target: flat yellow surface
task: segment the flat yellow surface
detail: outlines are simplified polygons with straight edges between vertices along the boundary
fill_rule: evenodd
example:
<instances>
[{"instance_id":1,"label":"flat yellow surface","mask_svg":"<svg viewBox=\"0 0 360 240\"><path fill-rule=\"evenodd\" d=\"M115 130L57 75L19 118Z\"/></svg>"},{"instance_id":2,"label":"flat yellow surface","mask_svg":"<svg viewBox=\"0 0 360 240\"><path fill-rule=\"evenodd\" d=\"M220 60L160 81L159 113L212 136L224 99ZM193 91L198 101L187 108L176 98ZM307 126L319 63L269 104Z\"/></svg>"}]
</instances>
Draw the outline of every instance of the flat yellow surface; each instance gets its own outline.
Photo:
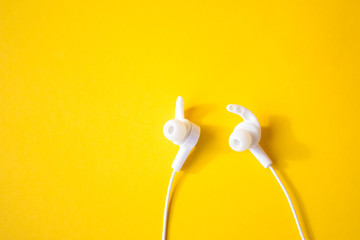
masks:
<instances>
[{"instance_id":1,"label":"flat yellow surface","mask_svg":"<svg viewBox=\"0 0 360 240\"><path fill-rule=\"evenodd\" d=\"M199 125L202 131L197 147L175 179L169 219L168 240L233 239L300 239L293 217L283 192L269 170L263 168L249 152L237 153L228 148L228 137L241 118L227 112L225 108L228 103L240 104L254 111L263 128L261 144L273 161L274 167L289 189L308 239L360 239L360 143L360 1L352 1L96 1L23 1L1 0L0 5L0 240L48 239L55 240L160 239L165 195L172 169L171 164L178 148L163 136L162 129L165 122L173 117L176 97L180 95L185 98L186 117Z\"/></svg>"}]
</instances>

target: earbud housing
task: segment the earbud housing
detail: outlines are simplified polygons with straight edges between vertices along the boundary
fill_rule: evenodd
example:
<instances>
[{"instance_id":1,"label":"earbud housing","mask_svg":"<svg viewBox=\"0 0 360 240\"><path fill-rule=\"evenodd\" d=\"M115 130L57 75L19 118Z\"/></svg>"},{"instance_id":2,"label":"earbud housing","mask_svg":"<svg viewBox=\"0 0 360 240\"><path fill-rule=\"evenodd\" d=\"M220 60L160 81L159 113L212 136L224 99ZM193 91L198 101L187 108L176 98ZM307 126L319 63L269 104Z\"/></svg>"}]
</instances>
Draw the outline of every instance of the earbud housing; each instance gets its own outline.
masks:
<instances>
[{"instance_id":1,"label":"earbud housing","mask_svg":"<svg viewBox=\"0 0 360 240\"><path fill-rule=\"evenodd\" d=\"M176 171L180 171L184 163L191 151L197 143L200 136L200 127L195 124L184 118L184 102L183 98L179 96L176 102L175 115L175 119L170 120L165 123L163 130L164 134L167 139L171 141L175 144L181 146L172 164L172 168Z\"/></svg>"},{"instance_id":2,"label":"earbud housing","mask_svg":"<svg viewBox=\"0 0 360 240\"><path fill-rule=\"evenodd\" d=\"M261 130L260 125L255 115L249 110L244 107L235 104L231 104L227 106L227 110L238 115L242 117L244 121L238 124L232 133L229 138L229 144L231 148L235 151L240 152L249 149L262 165L266 168L272 164L270 159L260 146L259 143L261 136Z\"/></svg>"}]
</instances>

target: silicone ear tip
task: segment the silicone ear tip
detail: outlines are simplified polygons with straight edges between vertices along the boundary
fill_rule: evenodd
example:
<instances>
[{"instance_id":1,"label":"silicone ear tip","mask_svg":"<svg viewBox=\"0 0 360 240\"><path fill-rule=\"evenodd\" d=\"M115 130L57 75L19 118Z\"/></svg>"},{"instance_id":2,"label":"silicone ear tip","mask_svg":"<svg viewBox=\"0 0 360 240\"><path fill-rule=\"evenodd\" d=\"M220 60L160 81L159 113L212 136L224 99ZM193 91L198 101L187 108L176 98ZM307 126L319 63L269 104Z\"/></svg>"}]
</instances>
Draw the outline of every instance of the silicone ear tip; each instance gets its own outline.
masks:
<instances>
[{"instance_id":1,"label":"silicone ear tip","mask_svg":"<svg viewBox=\"0 0 360 240\"><path fill-rule=\"evenodd\" d=\"M242 130L237 130L232 133L229 139L229 144L232 149L238 152L244 151L248 149L250 146L252 142L252 138L250 133L248 131Z\"/></svg>"},{"instance_id":2,"label":"silicone ear tip","mask_svg":"<svg viewBox=\"0 0 360 240\"><path fill-rule=\"evenodd\" d=\"M186 127L182 122L175 120L169 120L169 121L165 123L163 130L164 134L166 138L172 141L176 141L177 142L181 141L185 138L186 134Z\"/></svg>"}]
</instances>

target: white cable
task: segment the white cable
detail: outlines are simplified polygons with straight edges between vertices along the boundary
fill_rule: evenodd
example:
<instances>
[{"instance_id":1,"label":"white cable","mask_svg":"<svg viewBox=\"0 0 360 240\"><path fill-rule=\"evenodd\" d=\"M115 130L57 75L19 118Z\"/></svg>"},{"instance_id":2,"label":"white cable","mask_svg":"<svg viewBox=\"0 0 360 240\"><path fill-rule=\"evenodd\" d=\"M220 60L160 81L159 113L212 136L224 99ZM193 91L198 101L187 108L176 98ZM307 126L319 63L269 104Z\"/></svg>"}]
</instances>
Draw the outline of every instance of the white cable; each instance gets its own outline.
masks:
<instances>
[{"instance_id":1,"label":"white cable","mask_svg":"<svg viewBox=\"0 0 360 240\"><path fill-rule=\"evenodd\" d=\"M296 213L292 202L289 195L280 179L273 168L271 167L273 166L269 166L269 168L273 174L280 185L285 195L286 196L290 206L296 222L300 235L302 240L305 240L305 238L302 231L298 218Z\"/></svg>"},{"instance_id":2,"label":"white cable","mask_svg":"<svg viewBox=\"0 0 360 240\"><path fill-rule=\"evenodd\" d=\"M171 176L169 183L166 197L165 208L164 212L163 225L162 240L165 240L166 238L167 222L168 216L167 218L168 212L168 207L170 195L172 185L176 171L174 170Z\"/></svg>"}]
</instances>

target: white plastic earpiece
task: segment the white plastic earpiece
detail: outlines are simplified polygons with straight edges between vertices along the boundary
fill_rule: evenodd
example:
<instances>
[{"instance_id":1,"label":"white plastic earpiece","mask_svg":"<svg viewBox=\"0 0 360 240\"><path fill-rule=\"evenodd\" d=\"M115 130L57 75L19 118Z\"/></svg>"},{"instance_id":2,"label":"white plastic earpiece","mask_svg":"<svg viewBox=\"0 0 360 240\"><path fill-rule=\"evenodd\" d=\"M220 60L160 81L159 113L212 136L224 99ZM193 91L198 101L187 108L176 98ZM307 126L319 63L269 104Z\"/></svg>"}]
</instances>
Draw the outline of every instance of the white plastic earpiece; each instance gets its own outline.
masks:
<instances>
[{"instance_id":1,"label":"white plastic earpiece","mask_svg":"<svg viewBox=\"0 0 360 240\"><path fill-rule=\"evenodd\" d=\"M255 115L249 110L239 105L231 104L227 106L227 110L238 115L242 117L244 121L238 124L235 128L229 139L229 144L232 149L239 152L249 149L252 153L265 168L269 167L272 163L270 159L260 146L259 143L261 136L261 128L259 123Z\"/></svg>"},{"instance_id":2,"label":"white plastic earpiece","mask_svg":"<svg viewBox=\"0 0 360 240\"><path fill-rule=\"evenodd\" d=\"M183 97L179 96L176 102L175 115L175 119L170 120L165 123L163 130L165 137L171 141L175 144L180 146L179 152L178 152L172 165L173 169L178 172L182 167L186 159L190 153L197 143L200 135L200 127L195 124L184 118L184 102Z\"/></svg>"},{"instance_id":3,"label":"white plastic earpiece","mask_svg":"<svg viewBox=\"0 0 360 240\"><path fill-rule=\"evenodd\" d=\"M235 128L229 139L229 144L232 149L239 152L249 149L256 159L261 163L263 167L270 169L273 174L280 185L286 196L292 211L302 240L306 239L305 238L303 233L294 207L289 195L280 179L271 165L273 163L264 151L260 146L259 143L261 136L261 128L259 123L255 115L249 110L239 105L231 104L227 106L227 110L238 115L242 117L244 121L238 124Z\"/></svg>"},{"instance_id":4,"label":"white plastic earpiece","mask_svg":"<svg viewBox=\"0 0 360 240\"><path fill-rule=\"evenodd\" d=\"M176 172L179 172L188 156L197 143L200 135L200 127L184 118L184 102L183 97L179 96L176 101L175 114L175 119L170 120L165 123L163 130L165 137L171 141L175 144L181 146L172 164L173 172L171 176L168 188L166 197L163 224L162 240L166 240L167 221L168 215L168 208L170 196L171 188Z\"/></svg>"}]
</instances>

